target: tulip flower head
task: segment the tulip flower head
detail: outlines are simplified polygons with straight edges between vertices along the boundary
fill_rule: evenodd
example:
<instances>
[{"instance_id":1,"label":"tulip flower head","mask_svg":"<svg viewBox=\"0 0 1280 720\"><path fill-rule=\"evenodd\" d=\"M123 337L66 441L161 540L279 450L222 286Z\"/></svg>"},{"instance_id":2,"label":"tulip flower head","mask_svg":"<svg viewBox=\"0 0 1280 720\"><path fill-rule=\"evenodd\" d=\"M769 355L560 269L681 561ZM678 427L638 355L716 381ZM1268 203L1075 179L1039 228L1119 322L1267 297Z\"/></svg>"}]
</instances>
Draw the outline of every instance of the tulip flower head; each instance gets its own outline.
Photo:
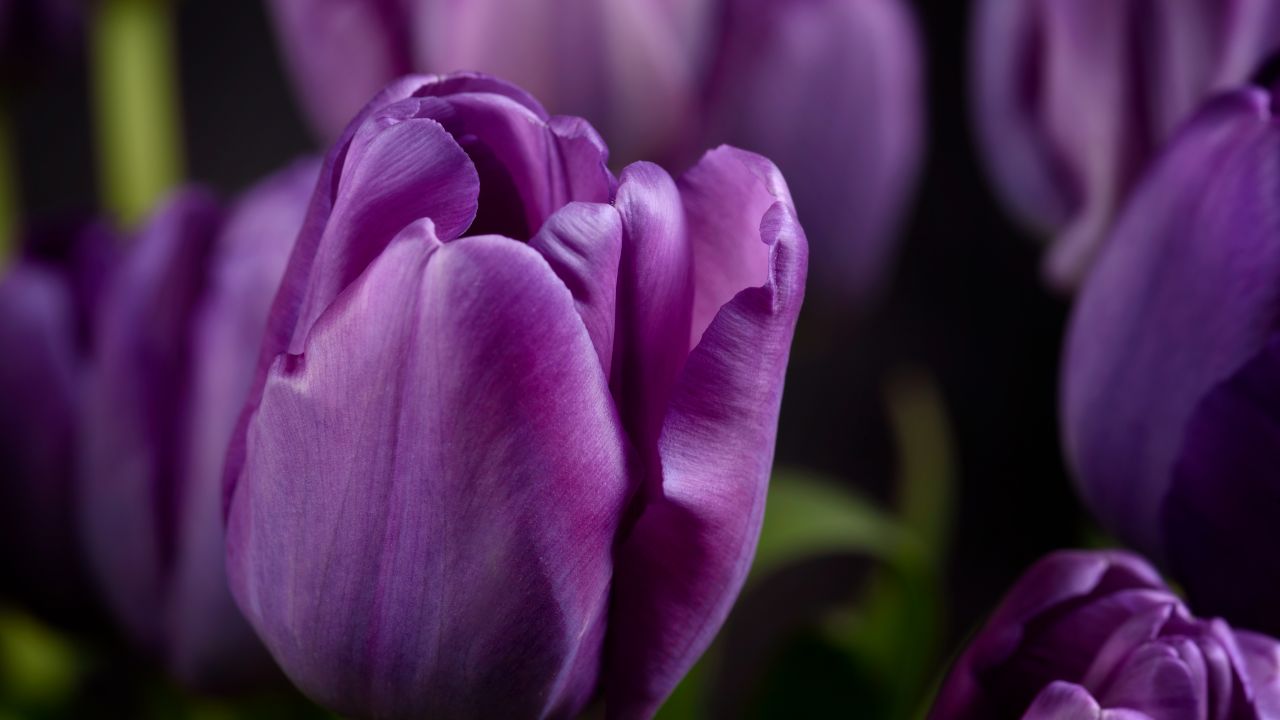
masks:
<instances>
[{"instance_id":1,"label":"tulip flower head","mask_svg":"<svg viewBox=\"0 0 1280 720\"><path fill-rule=\"evenodd\" d=\"M650 716L710 642L744 581L759 532L790 339L803 294L807 248L784 181L765 158L730 148L714 150L677 181L652 163L631 164L615 181L600 136L581 119L551 116L523 90L483 75L459 75L402 78L383 91L356 117L327 156L306 221L272 309L256 384L229 454L227 482L227 563L233 595L282 668L310 696L340 713L372 717L572 717L599 695L613 717Z\"/></svg>"},{"instance_id":2,"label":"tulip flower head","mask_svg":"<svg viewBox=\"0 0 1280 720\"><path fill-rule=\"evenodd\" d=\"M1280 600L1280 564L1260 549L1276 544L1274 469L1280 451L1271 420L1278 412L1277 336L1280 302L1280 208L1275 199L1276 176L1280 176L1280 126L1276 122L1272 93L1252 87L1212 99L1174 139L1130 198L1096 267L1079 296L1067 338L1062 377L1062 420L1065 448L1084 498L1107 529L1167 565L1197 607L1253 629L1280 633L1275 607Z\"/></svg>"},{"instance_id":3,"label":"tulip flower head","mask_svg":"<svg viewBox=\"0 0 1280 720\"><path fill-rule=\"evenodd\" d=\"M1280 711L1280 643L1267 636L1233 629L1221 620L1196 619L1143 560L1126 552L1062 552L1043 558L1023 575L951 668L929 716L931 720L970 720L1019 717L1025 720L1130 720L1270 718Z\"/></svg>"},{"instance_id":4,"label":"tulip flower head","mask_svg":"<svg viewBox=\"0 0 1280 720\"><path fill-rule=\"evenodd\" d=\"M1010 210L1026 225L1053 238L1045 263L1046 276L1055 286L1075 290L1090 269L1132 187L1171 136L1210 94L1243 84L1280 45L1280 6L1270 0L1239 0L1227 2L1168 2L1164 0L983 0L976 4L973 32L974 121L980 145L997 190Z\"/></svg>"},{"instance_id":5,"label":"tulip flower head","mask_svg":"<svg viewBox=\"0 0 1280 720\"><path fill-rule=\"evenodd\" d=\"M79 501L85 547L106 601L129 636L144 649L159 657L179 679L195 687L221 689L269 677L270 661L229 597L224 570L221 479L227 444L252 379L266 316L318 171L315 163L302 162L262 182L224 214L208 194L195 189L178 192L157 211L124 257L101 308L96 349L88 377Z\"/></svg>"}]
</instances>

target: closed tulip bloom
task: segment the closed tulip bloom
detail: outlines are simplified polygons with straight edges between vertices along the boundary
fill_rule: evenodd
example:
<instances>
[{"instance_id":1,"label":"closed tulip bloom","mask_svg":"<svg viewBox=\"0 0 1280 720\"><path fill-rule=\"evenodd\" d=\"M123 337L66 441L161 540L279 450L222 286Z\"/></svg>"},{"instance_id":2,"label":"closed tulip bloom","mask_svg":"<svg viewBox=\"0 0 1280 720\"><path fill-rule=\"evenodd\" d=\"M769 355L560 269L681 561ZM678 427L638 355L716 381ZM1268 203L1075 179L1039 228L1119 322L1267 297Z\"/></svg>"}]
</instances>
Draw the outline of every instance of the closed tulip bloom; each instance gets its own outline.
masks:
<instances>
[{"instance_id":1,"label":"closed tulip bloom","mask_svg":"<svg viewBox=\"0 0 1280 720\"><path fill-rule=\"evenodd\" d=\"M951 668L929 716L931 720L985 720L993 718L1022 718L1026 720L1219 720L1276 717L1280 710L1280 643L1270 637L1232 628L1222 621L1196 618L1144 560L1125 552L1060 551L1041 559L1017 582Z\"/></svg>"},{"instance_id":2,"label":"closed tulip bloom","mask_svg":"<svg viewBox=\"0 0 1280 720\"><path fill-rule=\"evenodd\" d=\"M319 169L315 162L302 162L259 184L225 214L203 191L185 190L167 200L133 242L104 303L98 329L100 340L90 372L79 499L85 544L105 600L129 635L144 649L158 656L179 679L198 688L225 689L266 676L271 663L232 601L225 582L221 482L227 444L252 379L267 314Z\"/></svg>"},{"instance_id":3,"label":"closed tulip bloom","mask_svg":"<svg viewBox=\"0 0 1280 720\"><path fill-rule=\"evenodd\" d=\"M728 147L710 152L677 182L655 164L635 163L613 179L600 136L581 119L550 116L524 91L486 76L406 77L387 88L358 115L326 158L316 194L271 313L258 380L228 459L228 570L234 596L283 669L310 696L340 713L363 717L572 717L601 695L611 717L648 717L712 640L744 580L759 532L789 345L803 293L807 248L782 177L765 158Z\"/></svg>"},{"instance_id":4,"label":"closed tulip bloom","mask_svg":"<svg viewBox=\"0 0 1280 720\"><path fill-rule=\"evenodd\" d=\"M819 254L817 279L831 298L848 304L870 299L883 284L894 256L899 220L912 190L920 158L923 105L919 44L910 12L901 0L534 0L519 2L500 0L272 0L281 47L303 104L323 137L334 138L369 96L409 68L424 72L479 71L510 79L540 99L553 112L583 116L609 138L615 168L639 159L654 160L673 173L687 168L706 148L727 142L772 158L789 178L801 217Z\"/></svg>"},{"instance_id":5,"label":"closed tulip bloom","mask_svg":"<svg viewBox=\"0 0 1280 720\"><path fill-rule=\"evenodd\" d=\"M5 348L0 361L0 457L0 540L5 548L24 548L0 555L2 591L46 616L62 621L73 621L84 612L87 582L74 519L73 487L85 366L94 344L91 319L113 265L115 237L102 225L76 223L72 226L31 234L21 255L11 260L0 279L0 347Z\"/></svg>"},{"instance_id":6,"label":"closed tulip bloom","mask_svg":"<svg viewBox=\"0 0 1280 720\"><path fill-rule=\"evenodd\" d=\"M1280 6L1270 0L1199 1L1195 0L984 0L977 4L973 30L974 118L978 139L997 189L1012 212L1030 227L1053 238L1044 264L1048 279L1063 289L1076 288L1097 256L1130 189L1165 142L1211 92L1242 85L1280 45Z\"/></svg>"},{"instance_id":7,"label":"closed tulip bloom","mask_svg":"<svg viewBox=\"0 0 1280 720\"><path fill-rule=\"evenodd\" d=\"M1166 563L1198 607L1240 624L1275 633L1280 627L1274 608L1280 598L1280 565L1265 551L1280 539L1274 520L1274 469L1280 450L1270 419L1277 413L1276 330L1280 307L1280 210L1273 193L1280 168L1280 134L1270 93L1251 88L1212 100L1178 135L1133 194L1092 276L1083 288L1069 330L1063 370L1062 400L1065 447L1084 497L1107 528Z\"/></svg>"}]
</instances>

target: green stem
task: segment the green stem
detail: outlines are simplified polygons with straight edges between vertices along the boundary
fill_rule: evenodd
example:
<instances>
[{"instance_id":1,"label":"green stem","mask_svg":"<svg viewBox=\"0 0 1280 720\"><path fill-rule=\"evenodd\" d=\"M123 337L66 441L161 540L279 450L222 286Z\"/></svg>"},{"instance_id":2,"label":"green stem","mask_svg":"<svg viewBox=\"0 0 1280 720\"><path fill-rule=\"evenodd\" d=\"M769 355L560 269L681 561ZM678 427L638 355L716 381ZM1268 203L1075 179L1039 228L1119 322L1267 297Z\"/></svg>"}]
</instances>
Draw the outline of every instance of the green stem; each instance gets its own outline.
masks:
<instances>
[{"instance_id":1,"label":"green stem","mask_svg":"<svg viewBox=\"0 0 1280 720\"><path fill-rule=\"evenodd\" d=\"M154 203L183 177L183 163L175 71L176 56L173 38L173 5L171 0L101 0L97 1L90 43L91 72L96 116L100 191L104 209L125 225L135 224L150 210Z\"/></svg>"}]
</instances>

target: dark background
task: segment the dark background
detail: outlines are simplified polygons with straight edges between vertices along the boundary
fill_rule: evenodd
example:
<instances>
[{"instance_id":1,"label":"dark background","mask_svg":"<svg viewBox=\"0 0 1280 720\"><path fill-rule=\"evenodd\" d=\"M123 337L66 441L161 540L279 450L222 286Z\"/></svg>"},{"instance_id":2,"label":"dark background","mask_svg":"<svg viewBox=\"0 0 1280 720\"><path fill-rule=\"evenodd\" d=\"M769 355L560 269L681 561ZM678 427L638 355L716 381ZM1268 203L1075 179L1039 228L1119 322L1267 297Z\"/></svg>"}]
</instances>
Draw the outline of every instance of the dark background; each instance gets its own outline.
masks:
<instances>
[{"instance_id":1,"label":"dark background","mask_svg":"<svg viewBox=\"0 0 1280 720\"><path fill-rule=\"evenodd\" d=\"M1087 527L1061 461L1055 405L1060 342L1067 306L1039 281L1039 243L1011 224L993 197L971 139L967 90L968 2L917 2L916 7L927 57L927 148L917 193L907 219L895 276L879 302L852 315L811 290L797 334L779 431L778 465L813 469L889 503L898 462L883 402L884 380L898 367L924 368L941 389L956 449L956 522L942 603L948 608L947 651L956 646L1024 568L1049 549L1080 544ZM263 8L255 1L185 0L179 4L180 81L188 176L229 196L298 155L316 150L285 79ZM756 715L772 715L773 686L789 688L785 695L810 699L791 711L827 706L859 707L856 684L822 644L795 632L814 608L849 597L867 577L869 562L861 557L836 557L811 561L771 579L744 596L722 640L733 656L717 686L717 715L736 716L749 695L761 706ZM94 209L95 189L87 76L83 58L65 63L18 96L14 105L25 213L32 222ZM754 689L734 691L743 682Z\"/></svg>"}]
</instances>

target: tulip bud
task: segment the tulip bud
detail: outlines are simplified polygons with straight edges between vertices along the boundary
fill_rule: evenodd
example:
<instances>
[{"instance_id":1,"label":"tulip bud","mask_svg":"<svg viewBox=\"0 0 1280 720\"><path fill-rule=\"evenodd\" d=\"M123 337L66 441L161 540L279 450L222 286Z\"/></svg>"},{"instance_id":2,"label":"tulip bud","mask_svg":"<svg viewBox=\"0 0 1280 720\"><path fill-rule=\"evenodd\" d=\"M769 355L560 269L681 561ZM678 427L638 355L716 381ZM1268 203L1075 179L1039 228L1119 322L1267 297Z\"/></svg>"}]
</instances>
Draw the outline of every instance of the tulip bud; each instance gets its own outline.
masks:
<instances>
[{"instance_id":1,"label":"tulip bud","mask_svg":"<svg viewBox=\"0 0 1280 720\"><path fill-rule=\"evenodd\" d=\"M1273 633L1280 630L1274 607L1280 600L1280 564L1258 549L1274 545L1272 470L1280 456L1280 446L1268 424L1278 409L1274 352L1280 309L1280 208L1275 199L1276 177L1280 176L1280 133L1269 92L1248 88L1210 101L1169 145L1131 197L1077 302L1067 338L1062 380L1063 442L1084 498L1108 529L1166 564L1197 607L1238 624Z\"/></svg>"},{"instance_id":2,"label":"tulip bud","mask_svg":"<svg viewBox=\"0 0 1280 720\"><path fill-rule=\"evenodd\" d=\"M142 647L160 657L177 677L194 686L218 689L249 681L270 670L270 662L230 599L225 582L220 480L227 444L251 380L268 311L318 172L314 162L294 165L254 188L224 216L208 196L196 190L181 191L160 208L132 245L105 300L98 329L100 342L90 371L79 501L87 550L106 600L130 636Z\"/></svg>"},{"instance_id":3,"label":"tulip bud","mask_svg":"<svg viewBox=\"0 0 1280 720\"><path fill-rule=\"evenodd\" d=\"M1029 720L1179 718L1216 719L1273 717L1280 708L1280 643L1269 637L1230 628L1224 621L1196 619L1142 559L1124 552L1063 552L1043 558L1023 575L951 668L930 714L931 720L970 720L1019 717Z\"/></svg>"},{"instance_id":4,"label":"tulip bud","mask_svg":"<svg viewBox=\"0 0 1280 720\"><path fill-rule=\"evenodd\" d=\"M728 147L711 152L677 182L655 165L638 162L613 179L602 140L584 120L550 116L522 90L485 76L407 77L386 89L353 121L326 159L317 191L270 316L257 382L228 458L227 568L235 598L283 669L310 696L340 713L376 717L573 716L600 694L613 717L643 717L652 713L711 641L745 579L760 527L789 344L803 293L807 249L783 179L766 159Z\"/></svg>"},{"instance_id":5,"label":"tulip bud","mask_svg":"<svg viewBox=\"0 0 1280 720\"><path fill-rule=\"evenodd\" d=\"M23 253L5 271L0 283L0 347L6 348L0 362L0 458L0 545L24 550L2 555L4 592L27 603L34 610L59 621L73 621L84 614L87 581L75 529L72 492L84 370L93 343L91 318L113 264L115 238L100 224L79 225L30 235Z\"/></svg>"},{"instance_id":6,"label":"tulip bud","mask_svg":"<svg viewBox=\"0 0 1280 720\"><path fill-rule=\"evenodd\" d=\"M1006 204L1025 224L1054 237L1044 267L1052 283L1074 290L1093 263L1129 190L1162 146L1210 93L1243 84L1269 54L1280 48L1280 6L1270 0L1215 2L1148 0L984 0L978 4L973 26L973 82L976 131L993 179Z\"/></svg>"}]
</instances>

